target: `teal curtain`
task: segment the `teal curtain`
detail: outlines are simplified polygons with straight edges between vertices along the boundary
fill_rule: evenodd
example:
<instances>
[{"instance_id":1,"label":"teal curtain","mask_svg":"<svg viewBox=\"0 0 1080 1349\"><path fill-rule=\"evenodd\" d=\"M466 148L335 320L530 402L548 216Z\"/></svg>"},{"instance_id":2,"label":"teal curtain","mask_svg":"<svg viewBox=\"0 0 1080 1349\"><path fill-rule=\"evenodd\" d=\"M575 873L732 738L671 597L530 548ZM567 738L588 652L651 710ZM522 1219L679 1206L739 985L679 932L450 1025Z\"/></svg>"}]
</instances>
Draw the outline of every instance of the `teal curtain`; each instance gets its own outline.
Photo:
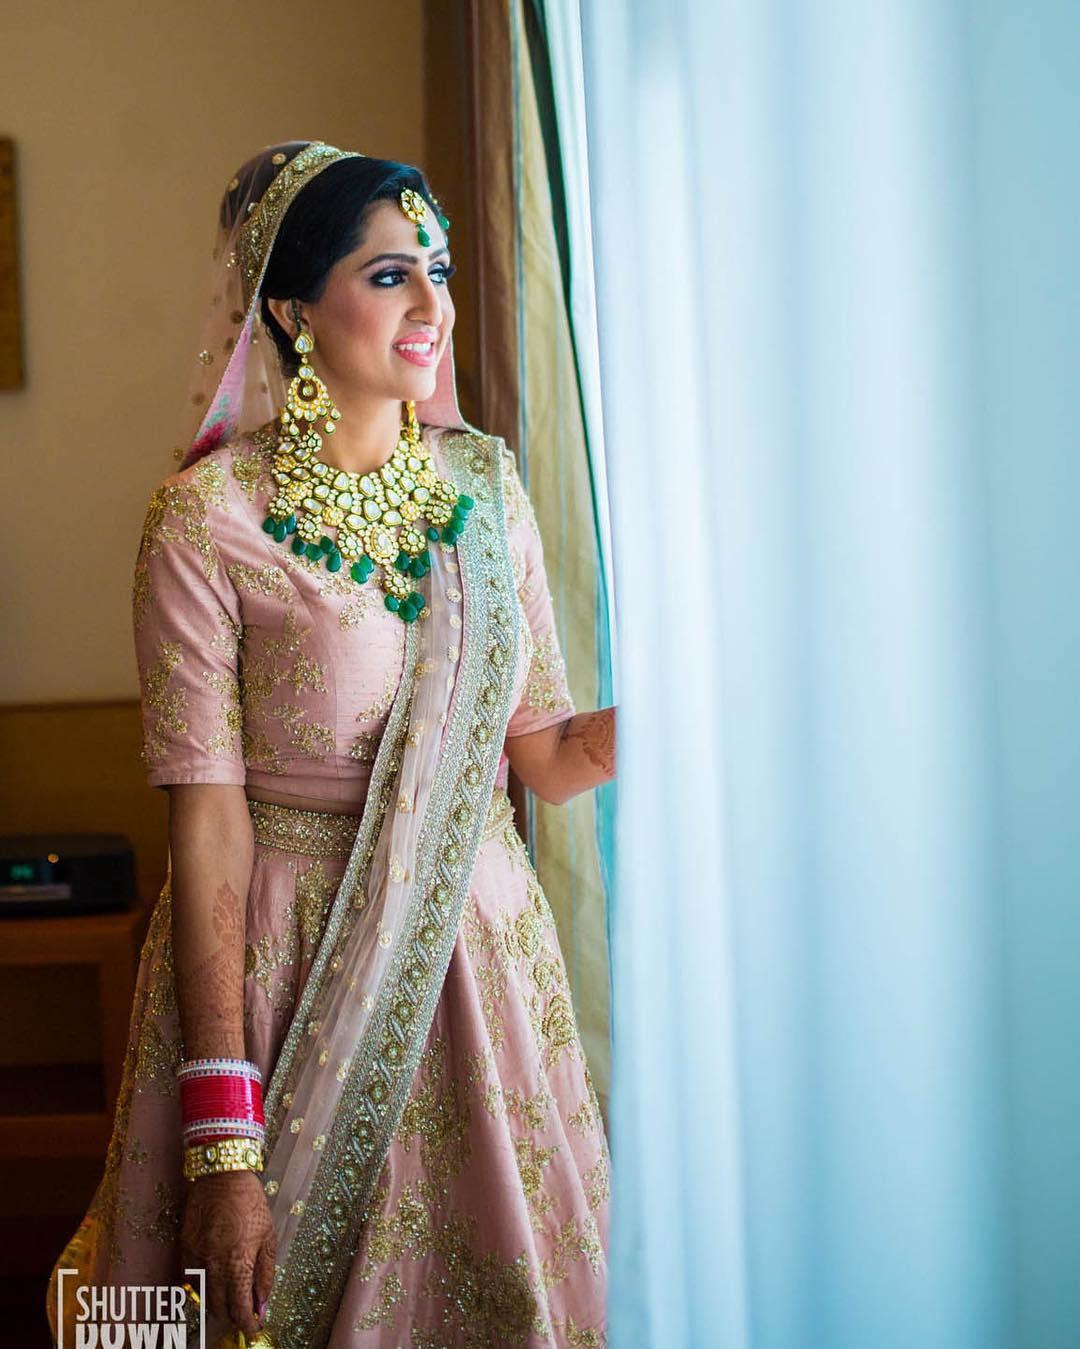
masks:
<instances>
[{"instance_id":1,"label":"teal curtain","mask_svg":"<svg viewBox=\"0 0 1080 1349\"><path fill-rule=\"evenodd\" d=\"M1080 462L1078 189L1072 163L1080 124L1080 12L1075 5L913 0L597 0L581 8L551 0L568 28L581 24L604 423L620 639L620 753L611 934L614 977L612 1344L814 1349L1059 1349L1080 1343L1080 902L1076 788L1080 758Z\"/></svg>"}]
</instances>

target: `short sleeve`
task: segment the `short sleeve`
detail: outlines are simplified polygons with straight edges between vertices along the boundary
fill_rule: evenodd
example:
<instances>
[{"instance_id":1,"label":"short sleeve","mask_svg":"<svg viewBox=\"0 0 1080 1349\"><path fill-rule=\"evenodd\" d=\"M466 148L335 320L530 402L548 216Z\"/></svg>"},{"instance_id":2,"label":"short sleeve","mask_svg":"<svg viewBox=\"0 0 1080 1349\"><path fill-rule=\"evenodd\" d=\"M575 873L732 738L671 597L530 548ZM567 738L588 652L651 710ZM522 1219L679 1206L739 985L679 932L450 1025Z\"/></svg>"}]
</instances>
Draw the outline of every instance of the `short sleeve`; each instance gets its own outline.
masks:
<instances>
[{"instance_id":1,"label":"short sleeve","mask_svg":"<svg viewBox=\"0 0 1080 1349\"><path fill-rule=\"evenodd\" d=\"M514 564L517 593L528 627L526 642L531 644L527 675L518 701L507 727L506 738L532 733L565 720L577 711L569 690L566 668L556 629L553 605L545 570L542 543L534 511L520 478L512 452L503 445L503 496L508 539Z\"/></svg>"},{"instance_id":2,"label":"short sleeve","mask_svg":"<svg viewBox=\"0 0 1080 1349\"><path fill-rule=\"evenodd\" d=\"M241 625L238 594L226 574L209 523L217 493L223 492L219 465L203 461L196 469L170 479L151 496L135 570L133 596L134 635L141 690L144 760L151 786L196 783L244 784L246 777L241 744L241 709L237 665Z\"/></svg>"}]
</instances>

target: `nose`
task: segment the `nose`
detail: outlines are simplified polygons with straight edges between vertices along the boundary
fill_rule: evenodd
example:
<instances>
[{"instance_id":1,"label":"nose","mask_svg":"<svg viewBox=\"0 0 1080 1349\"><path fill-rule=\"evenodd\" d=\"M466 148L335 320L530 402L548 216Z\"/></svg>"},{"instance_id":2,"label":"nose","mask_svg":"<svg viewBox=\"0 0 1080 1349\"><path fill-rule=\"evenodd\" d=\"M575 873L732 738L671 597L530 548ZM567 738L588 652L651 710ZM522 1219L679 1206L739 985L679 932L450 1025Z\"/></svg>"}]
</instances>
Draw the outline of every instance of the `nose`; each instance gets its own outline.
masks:
<instances>
[{"instance_id":1,"label":"nose","mask_svg":"<svg viewBox=\"0 0 1080 1349\"><path fill-rule=\"evenodd\" d=\"M442 319L442 305L440 291L426 272L418 269L416 285L412 305L409 312L409 319L427 323L434 327L440 327Z\"/></svg>"}]
</instances>

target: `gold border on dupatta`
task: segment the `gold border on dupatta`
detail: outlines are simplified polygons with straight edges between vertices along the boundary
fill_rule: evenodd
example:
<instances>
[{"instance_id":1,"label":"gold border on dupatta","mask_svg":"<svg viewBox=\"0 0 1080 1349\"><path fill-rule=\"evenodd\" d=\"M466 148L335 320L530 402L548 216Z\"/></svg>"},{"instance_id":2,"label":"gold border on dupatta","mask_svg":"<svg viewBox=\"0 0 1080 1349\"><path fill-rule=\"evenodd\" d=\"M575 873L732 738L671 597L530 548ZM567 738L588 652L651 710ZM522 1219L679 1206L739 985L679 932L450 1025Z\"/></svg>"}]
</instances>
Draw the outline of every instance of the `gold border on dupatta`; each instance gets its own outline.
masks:
<instances>
[{"instance_id":1,"label":"gold border on dupatta","mask_svg":"<svg viewBox=\"0 0 1080 1349\"><path fill-rule=\"evenodd\" d=\"M506 539L502 503L500 441L474 432L444 434L442 445L458 482L475 500L474 524L456 544L465 599L462 653L453 707L417 847L414 893L402 940L341 1096L333 1130L323 1150L305 1208L271 1298L266 1325L277 1349L317 1349L328 1342L379 1174L404 1107L438 1001L460 922L474 861L483 836L507 723L520 637L514 602L514 577ZM391 798L390 765L400 765L399 731L388 724L372 779L378 810L366 811L360 832L366 838L349 863L370 862L377 828ZM267 1112L268 1138L280 1128L283 1087L314 1000L295 1018L286 1041L289 1057L284 1074L274 1073ZM305 990L322 983L326 967L343 934L325 935ZM353 893L347 870L338 898ZM410 693L416 652L408 666ZM403 705L400 694L390 717Z\"/></svg>"}]
</instances>

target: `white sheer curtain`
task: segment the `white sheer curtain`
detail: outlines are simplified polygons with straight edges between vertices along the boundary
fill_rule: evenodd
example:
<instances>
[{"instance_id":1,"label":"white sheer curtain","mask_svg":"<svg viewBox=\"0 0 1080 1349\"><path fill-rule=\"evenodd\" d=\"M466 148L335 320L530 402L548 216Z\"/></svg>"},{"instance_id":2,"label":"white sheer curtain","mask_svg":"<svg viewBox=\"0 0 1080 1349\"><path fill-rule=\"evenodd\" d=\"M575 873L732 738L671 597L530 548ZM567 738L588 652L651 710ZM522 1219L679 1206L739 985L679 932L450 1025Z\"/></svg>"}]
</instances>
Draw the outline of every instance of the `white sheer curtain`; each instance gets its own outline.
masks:
<instances>
[{"instance_id":1,"label":"white sheer curtain","mask_svg":"<svg viewBox=\"0 0 1080 1349\"><path fill-rule=\"evenodd\" d=\"M602 373L621 650L619 817L613 930L614 1010L612 1344L779 1349L1053 1349L1080 1342L1080 1280L1067 1274L1078 1248L1080 1077L1074 1045L1080 1018L1080 868L1071 838L1080 732L1063 670L1080 675L1080 628L1066 598L1080 573L1074 391L1048 387L1047 367L1075 386L1077 266L1069 129L1080 125L1077 18L1062 4L1027 10L924 1L592 0L581 8ZM573 0L548 2L569 27L578 20ZM1019 244L1009 224L1049 252L1043 259Z\"/></svg>"}]
</instances>

